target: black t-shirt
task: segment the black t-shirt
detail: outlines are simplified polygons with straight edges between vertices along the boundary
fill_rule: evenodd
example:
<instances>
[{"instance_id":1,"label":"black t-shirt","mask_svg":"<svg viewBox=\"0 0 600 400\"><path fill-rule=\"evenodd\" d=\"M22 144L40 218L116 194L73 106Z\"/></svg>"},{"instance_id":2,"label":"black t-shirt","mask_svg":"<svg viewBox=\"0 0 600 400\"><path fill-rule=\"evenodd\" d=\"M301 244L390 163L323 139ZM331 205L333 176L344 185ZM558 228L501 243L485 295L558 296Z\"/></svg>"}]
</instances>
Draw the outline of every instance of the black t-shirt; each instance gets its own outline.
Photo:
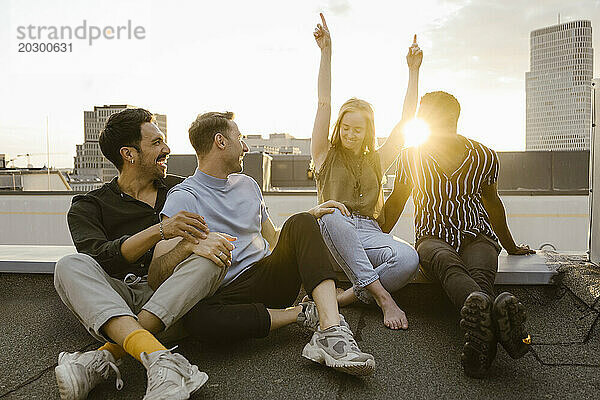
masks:
<instances>
[{"instance_id":1,"label":"black t-shirt","mask_svg":"<svg viewBox=\"0 0 600 400\"><path fill-rule=\"evenodd\" d=\"M184 179L172 174L163 179L157 180L155 184L158 190L154 208L122 192L117 183L117 178L99 188L84 195L74 195L67 219L72 239L78 252L87 254L95 259L110 276L122 280L129 272L139 276L146 275L153 255L154 247L133 263L128 263L121 254L121 245L129 237L159 222L159 215L164 205L168 190Z\"/></svg>"}]
</instances>

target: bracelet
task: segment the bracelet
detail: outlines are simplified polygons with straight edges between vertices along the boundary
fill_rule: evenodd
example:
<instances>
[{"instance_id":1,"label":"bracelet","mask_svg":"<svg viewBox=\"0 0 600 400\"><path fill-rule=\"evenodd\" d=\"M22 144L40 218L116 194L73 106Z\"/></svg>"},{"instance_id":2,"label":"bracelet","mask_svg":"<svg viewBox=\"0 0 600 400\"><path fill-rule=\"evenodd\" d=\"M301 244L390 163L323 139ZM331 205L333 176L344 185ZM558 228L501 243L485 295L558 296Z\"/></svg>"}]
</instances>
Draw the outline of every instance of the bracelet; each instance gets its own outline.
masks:
<instances>
[{"instance_id":1,"label":"bracelet","mask_svg":"<svg viewBox=\"0 0 600 400\"><path fill-rule=\"evenodd\" d=\"M159 223L159 227L160 235L162 240L166 240L166 238L165 238L163 229L162 220Z\"/></svg>"}]
</instances>

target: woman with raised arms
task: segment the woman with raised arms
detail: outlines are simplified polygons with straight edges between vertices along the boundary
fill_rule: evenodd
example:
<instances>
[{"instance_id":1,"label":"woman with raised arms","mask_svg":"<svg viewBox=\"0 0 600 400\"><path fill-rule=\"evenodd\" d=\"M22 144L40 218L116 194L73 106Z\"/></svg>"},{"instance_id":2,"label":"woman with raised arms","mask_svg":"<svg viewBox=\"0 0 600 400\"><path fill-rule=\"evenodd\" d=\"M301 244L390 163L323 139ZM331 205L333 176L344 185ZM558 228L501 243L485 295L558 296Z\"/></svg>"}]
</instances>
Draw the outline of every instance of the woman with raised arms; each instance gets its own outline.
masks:
<instances>
[{"instance_id":1,"label":"woman with raised arms","mask_svg":"<svg viewBox=\"0 0 600 400\"><path fill-rule=\"evenodd\" d=\"M391 329L408 329L408 323L405 313L400 309L390 294L407 284L414 276L418 268L418 255L414 248L407 243L381 231L377 221L383 205L382 179L402 148L404 143L402 128L405 122L414 117L417 105L419 68L422 60L422 52L416 43L416 34L408 53L409 81L401 119L382 146L377 148L374 127L374 115L370 104L363 100L351 98L342 105L330 136L329 134L331 111L331 38L324 16L320 14L322 22L314 31L314 36L321 51L321 58L318 79L318 106L312 135L311 150L317 184L319 204L333 199L347 206L343 212L337 210L320 218L319 222L324 239L337 262L345 272L353 285L350 289L338 294L338 305L345 306L358 300L368 303L375 301L382 310L384 325Z\"/></svg>"}]
</instances>

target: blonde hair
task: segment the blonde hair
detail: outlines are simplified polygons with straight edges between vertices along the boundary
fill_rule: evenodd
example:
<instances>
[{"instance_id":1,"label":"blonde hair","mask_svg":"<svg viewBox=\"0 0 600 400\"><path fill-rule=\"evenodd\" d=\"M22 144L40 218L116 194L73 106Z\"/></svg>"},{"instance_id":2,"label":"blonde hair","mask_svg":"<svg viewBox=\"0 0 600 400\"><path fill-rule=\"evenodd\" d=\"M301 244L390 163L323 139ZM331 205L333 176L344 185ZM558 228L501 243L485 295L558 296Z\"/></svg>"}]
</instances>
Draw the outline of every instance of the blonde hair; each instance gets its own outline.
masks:
<instances>
[{"instance_id":1,"label":"blonde hair","mask_svg":"<svg viewBox=\"0 0 600 400\"><path fill-rule=\"evenodd\" d=\"M376 149L376 142L374 128L374 112L371 104L363 100L355 98L351 98L344 103L341 107L329 140L332 147L340 145L341 141L340 134L341 122L345 114L349 112L356 112L361 114L365 118L366 126L365 137L363 141L362 148L363 152L374 152Z\"/></svg>"}]
</instances>

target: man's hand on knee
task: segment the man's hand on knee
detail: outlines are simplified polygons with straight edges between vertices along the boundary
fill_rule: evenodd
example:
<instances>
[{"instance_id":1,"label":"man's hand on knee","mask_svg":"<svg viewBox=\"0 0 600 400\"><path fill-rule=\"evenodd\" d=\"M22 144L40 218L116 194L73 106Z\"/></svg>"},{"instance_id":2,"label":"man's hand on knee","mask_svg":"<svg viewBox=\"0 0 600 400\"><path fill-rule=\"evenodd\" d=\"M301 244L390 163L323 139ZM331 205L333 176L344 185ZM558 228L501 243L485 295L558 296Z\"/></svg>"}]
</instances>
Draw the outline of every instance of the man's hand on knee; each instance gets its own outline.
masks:
<instances>
[{"instance_id":1,"label":"man's hand on knee","mask_svg":"<svg viewBox=\"0 0 600 400\"><path fill-rule=\"evenodd\" d=\"M210 232L205 240L201 240L198 244L190 245L191 251L195 254L206 258L212 261L220 267L227 267L231 265L232 258L231 253L235 246L231 242L235 241L237 238L224 233Z\"/></svg>"},{"instance_id":2,"label":"man's hand on knee","mask_svg":"<svg viewBox=\"0 0 600 400\"><path fill-rule=\"evenodd\" d=\"M208 228L203 217L194 213L185 211L181 211L172 217L163 219L161 222L162 233L165 239L171 239L176 237L180 237L192 243L198 243L202 239L206 239L209 232Z\"/></svg>"}]
</instances>

